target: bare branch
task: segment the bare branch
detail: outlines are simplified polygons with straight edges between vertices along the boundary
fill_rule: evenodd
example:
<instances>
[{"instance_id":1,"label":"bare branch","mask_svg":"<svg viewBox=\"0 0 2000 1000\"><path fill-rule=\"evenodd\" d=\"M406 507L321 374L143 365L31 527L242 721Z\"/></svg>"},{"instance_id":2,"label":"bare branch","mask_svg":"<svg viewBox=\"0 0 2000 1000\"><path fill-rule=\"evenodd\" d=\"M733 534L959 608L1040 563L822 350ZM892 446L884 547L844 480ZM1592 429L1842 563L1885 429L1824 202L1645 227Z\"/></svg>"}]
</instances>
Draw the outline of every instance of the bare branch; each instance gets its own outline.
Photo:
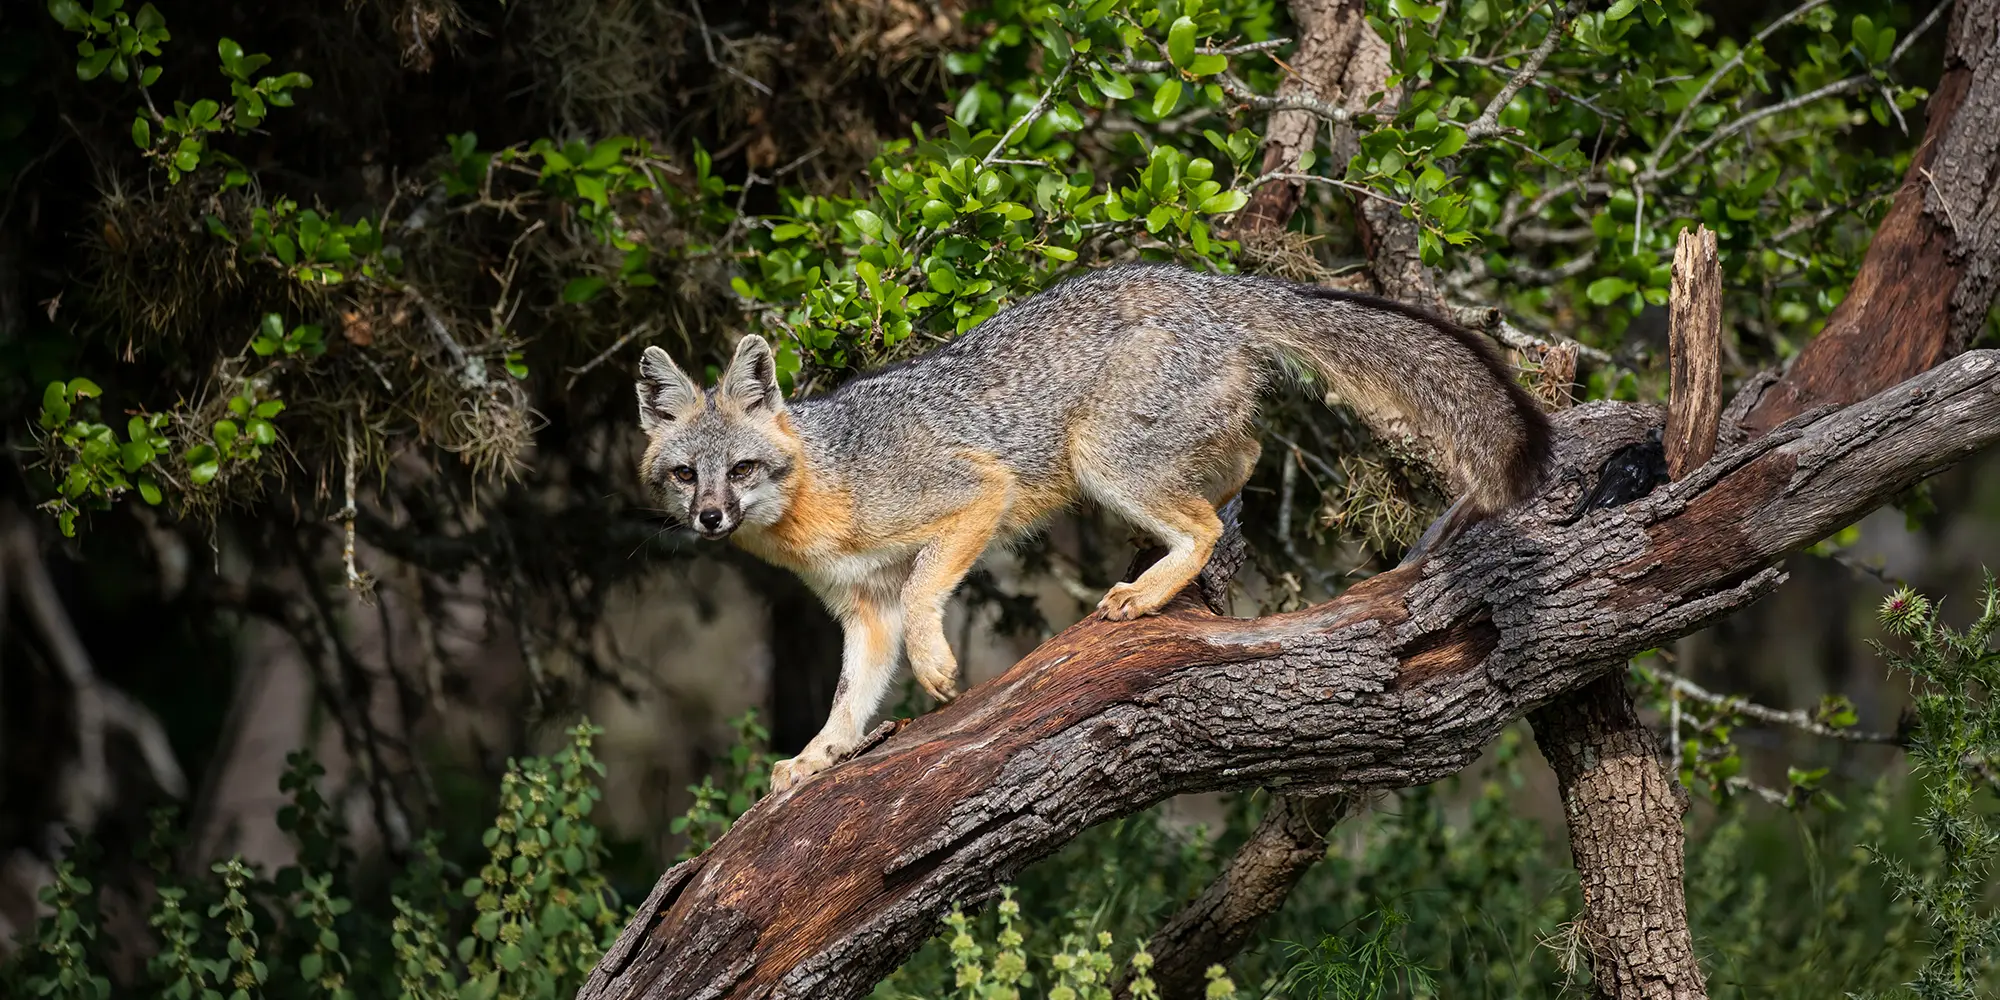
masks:
<instances>
[{"instance_id":1,"label":"bare branch","mask_svg":"<svg viewBox=\"0 0 2000 1000\"><path fill-rule=\"evenodd\" d=\"M1473 121L1464 126L1468 139L1478 140L1499 135L1508 130L1498 123L1497 118L1523 87L1533 80L1542 65L1561 43L1570 22L1583 5L1581 0L1572 0L1554 13L1552 24L1545 38L1526 58L1520 68Z\"/></svg>"},{"instance_id":2,"label":"bare branch","mask_svg":"<svg viewBox=\"0 0 2000 1000\"><path fill-rule=\"evenodd\" d=\"M1831 727L1816 721L1804 710L1780 710L1761 705L1739 696L1717 694L1674 672L1654 669L1652 673L1685 698L1713 706L1727 712L1770 725L1785 726L1817 736L1850 742L1901 746L1907 741L1898 733L1861 730Z\"/></svg>"},{"instance_id":3,"label":"bare branch","mask_svg":"<svg viewBox=\"0 0 2000 1000\"><path fill-rule=\"evenodd\" d=\"M1694 112L1713 90L1719 81L1740 66L1749 53L1760 49L1763 41L1780 28L1825 3L1829 0L1806 0L1806 2L1781 16L1757 34L1749 44L1745 45L1732 57L1716 69L1684 107L1682 112L1655 148L1650 167L1657 167L1660 157L1684 130Z\"/></svg>"}]
</instances>

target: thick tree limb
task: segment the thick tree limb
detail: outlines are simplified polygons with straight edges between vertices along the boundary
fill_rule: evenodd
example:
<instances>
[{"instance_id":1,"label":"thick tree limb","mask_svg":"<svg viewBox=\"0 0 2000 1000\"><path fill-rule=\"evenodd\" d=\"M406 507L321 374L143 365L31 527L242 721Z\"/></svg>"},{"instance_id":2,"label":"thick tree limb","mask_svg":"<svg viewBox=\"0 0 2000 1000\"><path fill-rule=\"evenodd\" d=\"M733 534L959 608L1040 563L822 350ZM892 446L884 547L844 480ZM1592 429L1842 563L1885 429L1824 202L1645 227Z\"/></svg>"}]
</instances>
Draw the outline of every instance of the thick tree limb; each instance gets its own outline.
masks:
<instances>
[{"instance_id":1,"label":"thick tree limb","mask_svg":"<svg viewBox=\"0 0 2000 1000\"><path fill-rule=\"evenodd\" d=\"M1957 0L1946 47L1945 73L1928 103L1925 136L1888 213L1874 237L1855 282L1822 331L1797 357L1784 382L1762 396L1745 421L1753 431L1767 430L1812 407L1864 398L1929 368L1962 349L1977 334L2000 286L2000 128L2000 0Z\"/></svg>"},{"instance_id":2,"label":"thick tree limb","mask_svg":"<svg viewBox=\"0 0 2000 1000\"><path fill-rule=\"evenodd\" d=\"M2000 439L2000 354L1976 351L1843 411L1813 414L1715 459L1689 477L1630 504L1559 525L1587 486L1562 471L1588 472L1660 423L1656 409L1599 402L1559 415L1558 474L1540 500L1466 530L1419 564L1376 576L1320 607L1251 621L1215 617L1184 594L1165 615L1122 624L1087 618L1008 671L802 786L759 803L708 854L668 872L579 996L587 998L860 997L928 937L951 902L976 902L1090 825L1184 792L1264 785L1325 794L1425 784L1464 768L1506 723L1602 676L1606 666L1700 628L1768 592L1782 577L1772 566L1782 555L1844 526L1915 483Z\"/></svg>"}]
</instances>

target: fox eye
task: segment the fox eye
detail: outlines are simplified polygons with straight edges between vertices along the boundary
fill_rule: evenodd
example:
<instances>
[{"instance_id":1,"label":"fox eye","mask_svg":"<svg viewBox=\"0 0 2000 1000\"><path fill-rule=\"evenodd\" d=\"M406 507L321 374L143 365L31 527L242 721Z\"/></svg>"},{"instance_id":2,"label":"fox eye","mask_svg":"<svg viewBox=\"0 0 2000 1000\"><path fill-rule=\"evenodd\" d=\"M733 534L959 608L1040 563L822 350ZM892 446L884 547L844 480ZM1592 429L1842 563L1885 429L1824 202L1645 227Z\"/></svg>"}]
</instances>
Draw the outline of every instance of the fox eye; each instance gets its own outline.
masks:
<instances>
[{"instance_id":1,"label":"fox eye","mask_svg":"<svg viewBox=\"0 0 2000 1000\"><path fill-rule=\"evenodd\" d=\"M740 479L748 475L755 470L758 464L755 460L743 460L734 464L729 471L728 475L733 479Z\"/></svg>"},{"instance_id":2,"label":"fox eye","mask_svg":"<svg viewBox=\"0 0 2000 1000\"><path fill-rule=\"evenodd\" d=\"M677 466L669 472L675 480L683 484L693 484L698 476L694 468L687 466Z\"/></svg>"}]
</instances>

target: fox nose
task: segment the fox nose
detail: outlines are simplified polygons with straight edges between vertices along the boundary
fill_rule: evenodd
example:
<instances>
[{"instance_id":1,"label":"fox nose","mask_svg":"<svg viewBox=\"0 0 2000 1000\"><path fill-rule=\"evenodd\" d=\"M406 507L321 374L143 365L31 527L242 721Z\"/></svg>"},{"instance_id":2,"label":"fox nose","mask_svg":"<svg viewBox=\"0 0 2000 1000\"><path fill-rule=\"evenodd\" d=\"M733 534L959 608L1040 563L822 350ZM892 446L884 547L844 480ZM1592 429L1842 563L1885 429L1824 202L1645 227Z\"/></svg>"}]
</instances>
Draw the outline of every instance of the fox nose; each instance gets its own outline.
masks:
<instances>
[{"instance_id":1,"label":"fox nose","mask_svg":"<svg viewBox=\"0 0 2000 1000\"><path fill-rule=\"evenodd\" d=\"M704 530L713 531L719 527L723 519L723 513L719 510L710 509L701 511L698 516L699 523Z\"/></svg>"}]
</instances>

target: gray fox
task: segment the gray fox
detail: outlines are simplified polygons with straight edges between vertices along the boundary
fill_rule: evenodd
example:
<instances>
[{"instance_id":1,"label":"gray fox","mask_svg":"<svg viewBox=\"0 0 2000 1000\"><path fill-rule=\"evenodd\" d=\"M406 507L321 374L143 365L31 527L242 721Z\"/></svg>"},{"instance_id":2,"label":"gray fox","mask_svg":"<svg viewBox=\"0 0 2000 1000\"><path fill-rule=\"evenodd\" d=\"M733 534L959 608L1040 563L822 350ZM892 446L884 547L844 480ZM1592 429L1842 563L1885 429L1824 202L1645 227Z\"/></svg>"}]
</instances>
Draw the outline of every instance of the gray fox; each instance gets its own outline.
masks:
<instances>
[{"instance_id":1,"label":"gray fox","mask_svg":"<svg viewBox=\"0 0 2000 1000\"><path fill-rule=\"evenodd\" d=\"M771 788L778 793L824 769L858 742L889 687L902 649L921 687L942 702L956 694L957 664L942 627L944 605L976 560L1074 502L1092 500L1159 540L1169 552L1134 580L1111 587L1098 606L1105 619L1122 620L1157 612L1200 573L1223 529L1216 512L1242 489L1261 454L1252 419L1261 395L1281 373L1300 368L1378 427L1393 418L1429 441L1460 500L1421 545L1524 498L1537 486L1549 447L1548 420L1481 337L1445 320L1387 300L1261 277L1210 275L1165 265L1121 265L1083 273L1004 310L966 334L917 358L861 376L825 394L787 404L778 385L771 347L756 334L743 337L718 385L705 390L656 346L645 349L636 386L641 426L648 437L641 480L704 539L730 538L749 553L800 574L844 626L843 666L829 720L798 756L774 765Z\"/></svg>"}]
</instances>

